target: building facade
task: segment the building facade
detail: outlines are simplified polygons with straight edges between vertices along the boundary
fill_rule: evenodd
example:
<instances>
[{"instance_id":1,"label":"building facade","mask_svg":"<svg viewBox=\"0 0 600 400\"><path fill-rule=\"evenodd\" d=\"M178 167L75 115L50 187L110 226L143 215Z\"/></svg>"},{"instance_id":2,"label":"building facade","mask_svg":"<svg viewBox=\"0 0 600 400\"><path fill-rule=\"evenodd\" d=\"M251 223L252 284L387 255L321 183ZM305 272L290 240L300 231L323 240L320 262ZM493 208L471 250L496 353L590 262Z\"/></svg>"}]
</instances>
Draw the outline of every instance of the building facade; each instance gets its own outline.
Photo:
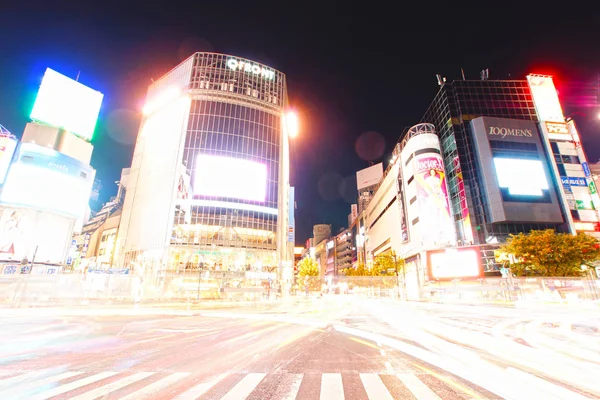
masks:
<instances>
[{"instance_id":1,"label":"building facade","mask_svg":"<svg viewBox=\"0 0 600 400\"><path fill-rule=\"evenodd\" d=\"M133 158L130 179L117 242L119 264L124 267L131 265L143 268L160 269L203 268L222 271L280 271L280 277L292 278L293 243L288 245L289 205L289 144L284 115L287 105L287 88L284 74L269 67L252 61L228 55L211 53L196 53L150 86Z\"/></svg>"},{"instance_id":2,"label":"building facade","mask_svg":"<svg viewBox=\"0 0 600 400\"><path fill-rule=\"evenodd\" d=\"M366 210L365 250L368 262L384 252L393 251L405 260L405 286L409 298L419 298L422 289L433 282L456 279L473 279L496 274L502 261L498 256L497 249L511 234L549 228L564 233L584 232L597 236L599 201L597 190L573 121L564 118L551 77L529 75L525 81L457 81L443 84L421 123L405 130L394 150L392 161L377 186Z\"/></svg>"}]
</instances>

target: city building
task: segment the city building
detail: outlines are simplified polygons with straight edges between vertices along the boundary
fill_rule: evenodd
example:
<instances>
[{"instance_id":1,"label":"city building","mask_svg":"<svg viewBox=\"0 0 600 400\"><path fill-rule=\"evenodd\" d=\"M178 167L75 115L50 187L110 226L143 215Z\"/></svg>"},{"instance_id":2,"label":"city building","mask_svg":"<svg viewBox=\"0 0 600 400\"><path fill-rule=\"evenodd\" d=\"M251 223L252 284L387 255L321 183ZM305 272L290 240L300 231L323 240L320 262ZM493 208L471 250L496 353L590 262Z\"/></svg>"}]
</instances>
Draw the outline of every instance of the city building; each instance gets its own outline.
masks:
<instances>
[{"instance_id":1,"label":"city building","mask_svg":"<svg viewBox=\"0 0 600 400\"><path fill-rule=\"evenodd\" d=\"M102 206L100 210L85 223L81 231L73 236L74 244L70 256L70 263L75 270L83 270L86 268L98 268L105 269L111 267L113 260L115 245L119 226L121 219L123 203L125 196L127 184L129 177L130 169L125 167L122 171L120 180L116 182L118 187L116 196Z\"/></svg>"},{"instance_id":2,"label":"city building","mask_svg":"<svg viewBox=\"0 0 600 400\"><path fill-rule=\"evenodd\" d=\"M376 188L366 210L366 226L365 249L368 263L379 254L392 250L405 260L405 285L409 298L419 298L421 289L432 282L456 279L471 279L497 274L501 261L496 250L512 234L547 228L566 233L585 232L597 236L599 200L594 182L573 121L564 117L551 77L532 75L521 81L492 81L487 79L479 81L440 81L441 87L421 123L404 131L393 152L393 158Z\"/></svg>"},{"instance_id":3,"label":"city building","mask_svg":"<svg viewBox=\"0 0 600 400\"><path fill-rule=\"evenodd\" d=\"M335 236L335 264L334 275L341 275L345 274L345 270L352 267L356 257L355 258L356 247L354 244L354 238L350 229L345 229Z\"/></svg>"},{"instance_id":4,"label":"city building","mask_svg":"<svg viewBox=\"0 0 600 400\"><path fill-rule=\"evenodd\" d=\"M102 93L96 91L51 69L46 69L30 116L33 122L27 124L20 142L6 135L1 136L2 155L0 163L0 259L15 273L14 263L21 262L30 266L30 271L54 273L66 263L68 254L72 246L72 234L80 230L90 214L89 200L96 172L90 165L93 148L91 142L103 97Z\"/></svg>"},{"instance_id":5,"label":"city building","mask_svg":"<svg viewBox=\"0 0 600 400\"><path fill-rule=\"evenodd\" d=\"M379 163L361 170L356 173L357 180L358 202L357 212L362 212L366 209L374 194L374 191L378 183L381 179L383 175L383 163Z\"/></svg>"},{"instance_id":6,"label":"city building","mask_svg":"<svg viewBox=\"0 0 600 400\"><path fill-rule=\"evenodd\" d=\"M248 271L277 271L279 279L291 281L293 270L293 201L289 183L289 131L285 116L288 105L285 75L268 66L235 56L211 53L195 53L149 87L131 168L131 172L117 240L117 262L121 268L132 266L155 271L159 269L203 268L210 270L239 272Z\"/></svg>"}]
</instances>

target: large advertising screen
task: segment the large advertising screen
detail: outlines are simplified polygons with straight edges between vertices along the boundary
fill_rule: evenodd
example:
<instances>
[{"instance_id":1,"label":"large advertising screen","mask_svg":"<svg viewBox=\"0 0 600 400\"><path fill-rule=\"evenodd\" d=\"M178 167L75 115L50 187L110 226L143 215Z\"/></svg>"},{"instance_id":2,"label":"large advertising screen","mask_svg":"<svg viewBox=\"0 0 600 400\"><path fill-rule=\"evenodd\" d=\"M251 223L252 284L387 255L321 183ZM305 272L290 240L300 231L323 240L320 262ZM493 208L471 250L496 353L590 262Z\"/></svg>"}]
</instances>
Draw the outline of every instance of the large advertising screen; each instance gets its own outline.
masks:
<instances>
[{"instance_id":1,"label":"large advertising screen","mask_svg":"<svg viewBox=\"0 0 600 400\"><path fill-rule=\"evenodd\" d=\"M31 261L34 255L36 262L45 263L60 264L64 262L71 240L74 220L69 218L28 209L22 209L9 207L0 209L0 260L10 260L19 262L25 258Z\"/></svg>"},{"instance_id":2,"label":"large advertising screen","mask_svg":"<svg viewBox=\"0 0 600 400\"><path fill-rule=\"evenodd\" d=\"M435 280L448 280L460 278L478 278L483 275L483 271L481 261L481 255L479 249L471 247L472 248L466 248L452 249L428 252L428 267L430 279Z\"/></svg>"},{"instance_id":3,"label":"large advertising screen","mask_svg":"<svg viewBox=\"0 0 600 400\"><path fill-rule=\"evenodd\" d=\"M17 140L13 138L5 137L0 137L0 186L4 183L6 175L10 166L17 144Z\"/></svg>"},{"instance_id":4,"label":"large advertising screen","mask_svg":"<svg viewBox=\"0 0 600 400\"><path fill-rule=\"evenodd\" d=\"M227 157L200 154L197 156L193 183L193 191L194 195L199 196L236 199L261 202L265 202L267 183L267 168L264 164L247 160Z\"/></svg>"},{"instance_id":5,"label":"large advertising screen","mask_svg":"<svg viewBox=\"0 0 600 400\"><path fill-rule=\"evenodd\" d=\"M423 234L422 236L438 244L453 242L454 236L453 225L447 190L445 172L442 158L439 154L431 153L415 156L414 163L415 178L417 191L417 199L419 206L419 221Z\"/></svg>"},{"instance_id":6,"label":"large advertising screen","mask_svg":"<svg viewBox=\"0 0 600 400\"><path fill-rule=\"evenodd\" d=\"M523 159L503 157L493 157L499 187L508 190L508 194L512 196L520 196L543 197L549 189L549 185L547 180L542 161L538 159Z\"/></svg>"},{"instance_id":7,"label":"large advertising screen","mask_svg":"<svg viewBox=\"0 0 600 400\"><path fill-rule=\"evenodd\" d=\"M5 204L37 208L71 216L75 218L82 218L87 210L95 173L91 167L51 149L29 143L21 143L16 158L9 171L0 197L0 201Z\"/></svg>"},{"instance_id":8,"label":"large advertising screen","mask_svg":"<svg viewBox=\"0 0 600 400\"><path fill-rule=\"evenodd\" d=\"M57 72L48 68L45 73L30 116L31 119L64 129L87 140L91 140L93 135L103 97L103 94Z\"/></svg>"}]
</instances>

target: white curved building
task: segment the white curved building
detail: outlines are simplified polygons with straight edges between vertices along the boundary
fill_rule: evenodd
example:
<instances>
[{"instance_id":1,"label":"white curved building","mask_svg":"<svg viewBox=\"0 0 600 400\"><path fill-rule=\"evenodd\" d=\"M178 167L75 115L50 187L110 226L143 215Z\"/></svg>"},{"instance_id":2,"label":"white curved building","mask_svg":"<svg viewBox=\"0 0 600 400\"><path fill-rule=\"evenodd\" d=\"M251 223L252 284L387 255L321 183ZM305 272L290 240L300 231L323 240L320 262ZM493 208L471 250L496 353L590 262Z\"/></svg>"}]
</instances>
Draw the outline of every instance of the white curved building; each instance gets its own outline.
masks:
<instances>
[{"instance_id":1,"label":"white curved building","mask_svg":"<svg viewBox=\"0 0 600 400\"><path fill-rule=\"evenodd\" d=\"M181 269L202 267L210 270L241 271L268 269L272 271L291 262L287 233L289 220L289 151L288 136L284 122L284 111L288 105L285 75L265 65L230 55L210 53L196 53L149 86L146 103L132 162L130 181L124 204L123 215L117 242L120 266L141 265L147 268Z\"/></svg>"}]
</instances>

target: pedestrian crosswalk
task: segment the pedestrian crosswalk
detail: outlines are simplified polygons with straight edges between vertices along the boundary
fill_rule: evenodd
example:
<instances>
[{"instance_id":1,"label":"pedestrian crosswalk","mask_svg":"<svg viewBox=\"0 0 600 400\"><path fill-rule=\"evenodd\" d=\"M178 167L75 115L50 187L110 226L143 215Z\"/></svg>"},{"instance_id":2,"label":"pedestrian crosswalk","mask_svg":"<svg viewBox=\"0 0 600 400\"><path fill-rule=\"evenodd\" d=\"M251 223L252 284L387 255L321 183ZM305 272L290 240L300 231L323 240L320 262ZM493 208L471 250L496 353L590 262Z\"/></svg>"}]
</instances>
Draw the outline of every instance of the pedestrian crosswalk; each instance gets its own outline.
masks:
<instances>
[{"instance_id":1,"label":"pedestrian crosswalk","mask_svg":"<svg viewBox=\"0 0 600 400\"><path fill-rule=\"evenodd\" d=\"M185 400L201 399L242 400L266 399L279 400L309 399L328 400L344 400L348 398L370 400L388 400L409 398L439 400L441 393L448 393L449 387L439 391L444 382L439 381L431 389L422 379L424 375L407 373L321 373L300 374L283 372L265 372L225 373L204 379L192 373L184 372L96 371L70 371L61 367L50 370L29 371L0 371L0 398L6 400L25 400L68 399L73 400L112 399L128 400L165 399ZM359 382L361 387L352 386L346 387L349 382ZM455 398L465 398L459 394Z\"/></svg>"}]
</instances>

